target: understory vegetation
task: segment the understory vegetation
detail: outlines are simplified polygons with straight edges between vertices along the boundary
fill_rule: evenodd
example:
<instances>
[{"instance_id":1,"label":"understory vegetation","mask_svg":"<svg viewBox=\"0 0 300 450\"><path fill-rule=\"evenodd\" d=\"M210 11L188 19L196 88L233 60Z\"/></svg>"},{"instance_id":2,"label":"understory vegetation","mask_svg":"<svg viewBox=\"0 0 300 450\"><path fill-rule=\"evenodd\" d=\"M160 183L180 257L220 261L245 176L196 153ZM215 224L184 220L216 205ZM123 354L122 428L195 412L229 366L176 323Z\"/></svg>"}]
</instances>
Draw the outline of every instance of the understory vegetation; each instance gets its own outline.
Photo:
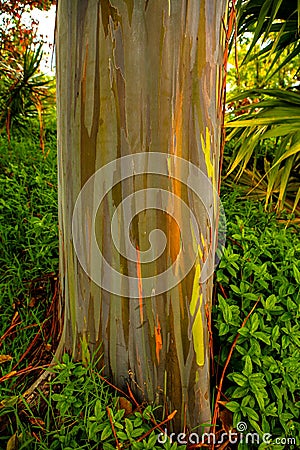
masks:
<instances>
[{"instance_id":1,"label":"understory vegetation","mask_svg":"<svg viewBox=\"0 0 300 450\"><path fill-rule=\"evenodd\" d=\"M0 0L1 25L0 82L0 425L0 450L143 449L191 449L200 447L224 450L279 450L300 448L300 243L299 235L300 199L300 136L299 33L300 3L295 0L231 1L232 38L229 45L238 52L231 51L227 81L231 91L227 96L227 143L225 148L221 197L227 220L227 239L224 254L216 270L211 322L211 385L212 435L198 435L184 444L186 436L172 436L172 420L177 411L167 411L166 407L138 403L128 385L123 391L112 385L96 368L101 346L96 356L86 352L83 361L75 361L66 353L60 361L53 360L61 331L59 327L60 306L58 276L58 240L55 94L54 79L40 74L41 48L35 21L26 26L19 21L29 2ZM56 1L30 1L30 8L48 9Z\"/></svg>"},{"instance_id":2,"label":"understory vegetation","mask_svg":"<svg viewBox=\"0 0 300 450\"><path fill-rule=\"evenodd\" d=\"M158 437L162 430L171 430L172 410L160 423L156 418L159 411L151 405L139 405L130 393L117 391L96 369L96 360L92 357L83 362L72 361L68 355L64 355L63 360L49 369L51 373L32 396L29 387L49 367L55 348L55 315L57 311L58 235L57 214L56 145L49 132L44 154L40 149L38 137L16 138L9 143L4 135L0 142L0 225L1 229L0 252L0 309L2 317L0 335L1 354L0 359L0 449L70 449L159 448L172 449L189 447L177 444L176 439L159 444ZM292 216L284 213L279 217L274 213L265 211L262 202L243 198L238 187L234 189L224 186L222 197L227 219L227 238L226 249L215 275L215 297L213 309L214 364L212 410L220 408L216 430L217 437L226 430L239 430L241 423L247 424L244 433L257 433L261 443L240 443L238 449L269 449L300 448L300 427L299 423L300 403L299 393L300 363L299 359L300 339L299 313L300 251L299 232ZM261 441L267 433L269 437L267 444Z\"/></svg>"},{"instance_id":3,"label":"understory vegetation","mask_svg":"<svg viewBox=\"0 0 300 450\"><path fill-rule=\"evenodd\" d=\"M300 342L300 328L299 323L300 307L300 253L299 226L289 222L290 215L281 224L274 213L266 213L261 202L251 201L239 198L238 190L224 194L223 202L225 207L228 229L226 248L222 259L216 272L216 288L217 302L213 313L214 325L218 332L217 345L220 349L217 359L221 372L227 359L231 355L223 389L224 399L231 400L224 406L233 413L232 423L235 428L242 422L247 423L247 431L251 430L257 432L260 436L268 433L284 442L286 437L294 437L299 444L300 430L299 419L300 407L299 388L300 362L299 358ZM265 445L258 448L285 448L285 445ZM250 446L240 444L239 449L246 449Z\"/></svg>"}]
</instances>

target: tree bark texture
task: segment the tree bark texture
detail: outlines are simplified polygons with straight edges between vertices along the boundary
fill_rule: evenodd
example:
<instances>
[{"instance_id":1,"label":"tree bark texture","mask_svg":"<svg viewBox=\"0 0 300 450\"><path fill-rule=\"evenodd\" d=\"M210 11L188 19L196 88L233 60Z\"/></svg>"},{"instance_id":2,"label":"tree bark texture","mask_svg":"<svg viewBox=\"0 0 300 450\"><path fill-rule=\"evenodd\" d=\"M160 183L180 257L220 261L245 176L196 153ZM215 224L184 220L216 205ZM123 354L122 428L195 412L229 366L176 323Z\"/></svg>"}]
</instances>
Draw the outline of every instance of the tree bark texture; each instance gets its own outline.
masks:
<instances>
[{"instance_id":1,"label":"tree bark texture","mask_svg":"<svg viewBox=\"0 0 300 450\"><path fill-rule=\"evenodd\" d=\"M222 113L221 100L223 49L223 20L227 0L59 0L57 17L57 79L60 263L61 296L64 310L64 331L59 351L71 351L74 356L86 358L88 349L93 352L102 343L104 372L116 385L123 387L128 381L138 398L164 405L169 412L177 410L174 425L177 431L187 430L210 421L209 326L214 258L215 233L219 209L215 191L218 186ZM72 222L75 205L82 188L90 180L86 196L77 203L77 212L81 213L75 232L83 231L78 244L86 252L84 269L79 261L72 233ZM103 182L90 177L110 163L108 177L112 186L98 206L96 184ZM97 267L98 254L91 237L94 228L98 247L109 265L123 276L119 279ZM151 291L148 278L154 279L172 265L172 270L159 287L154 283ZM183 164L181 158L202 171L209 182L205 182ZM118 250L112 239L112 218L116 211L115 224L120 246ZM164 233L165 241L157 234L153 235L153 248L149 243L151 231L159 228ZM131 155L142 154L152 157L150 164L144 159L130 161ZM201 193L200 200L189 184L193 184L195 178ZM185 275L176 286L172 281L175 273ZM126 257L130 246L137 254L130 259ZM164 252L156 258L159 247L165 243ZM196 227L188 211L192 211L198 223ZM104 288L97 280L106 277ZM124 226L130 214L130 227ZM126 169L132 176L121 175ZM129 197L138 191L139 198ZM188 260L194 251L193 264ZM177 261L180 252L185 257ZM127 229L131 245L126 239ZM122 206L127 196L130 201ZM164 198L162 190L169 194Z\"/></svg>"}]
</instances>

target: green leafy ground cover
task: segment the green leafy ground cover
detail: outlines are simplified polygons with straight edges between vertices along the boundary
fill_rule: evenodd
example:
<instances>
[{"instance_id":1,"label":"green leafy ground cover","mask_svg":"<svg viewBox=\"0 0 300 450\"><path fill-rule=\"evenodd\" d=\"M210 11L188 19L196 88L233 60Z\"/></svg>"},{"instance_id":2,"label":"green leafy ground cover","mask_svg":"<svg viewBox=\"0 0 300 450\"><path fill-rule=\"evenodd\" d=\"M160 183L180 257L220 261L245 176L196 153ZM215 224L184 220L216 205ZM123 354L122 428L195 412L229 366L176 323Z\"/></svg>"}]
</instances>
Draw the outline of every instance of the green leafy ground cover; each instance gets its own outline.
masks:
<instances>
[{"instance_id":1,"label":"green leafy ground cover","mask_svg":"<svg viewBox=\"0 0 300 450\"><path fill-rule=\"evenodd\" d=\"M116 448L116 438L122 448L186 448L175 443L157 444L158 432L152 407L134 408L132 413L126 412L120 402L120 393L112 390L96 371L94 359L85 365L71 360L67 355L54 369L54 378L39 392L34 403L26 403L22 395L34 379L34 374L22 378L11 376L7 378L42 326L53 294L51 282L58 269L58 248L56 154L55 141L49 140L46 158L41 152L38 141L29 138L12 141L10 147L5 137L0 137L0 339L0 429L0 448L5 449L9 441L10 448L49 449L102 448L106 450ZM261 439L265 433L271 434L270 443L239 443L239 449L297 449L300 445L299 409L300 341L299 309L300 259L299 229L293 224L279 223L275 215L265 213L261 203L240 199L237 191L223 191L223 201L227 217L227 241L225 253L216 272L216 300L213 310L215 361L218 376L212 380L212 388L220 383L220 375L236 336L240 334L232 353L222 387L224 406L233 413L227 420L227 425L235 430L240 422L245 422L248 432L256 432ZM21 362L16 370L25 369L30 364L30 353ZM9 335L5 334L17 312L18 320ZM247 322L241 325L256 304Z\"/></svg>"},{"instance_id":2,"label":"green leafy ground cover","mask_svg":"<svg viewBox=\"0 0 300 450\"><path fill-rule=\"evenodd\" d=\"M299 395L300 381L300 327L299 323L300 309L300 251L299 226L284 223L280 224L275 214L265 213L262 204L238 199L238 194L230 192L224 195L223 200L227 216L228 234L225 253L216 272L216 281L218 301L214 311L214 323L218 332L217 345L221 350L219 356L221 366L224 364L235 337L241 334L231 357L227 374L225 395L231 400L226 406L233 414L233 427L242 421L246 422L248 429L256 432L261 436L265 433L270 433L273 437L272 445L263 445L258 448L299 448L300 442L300 399ZM275 439L284 443L287 437L295 437L297 444L292 445L276 445ZM245 325L241 328L244 320L256 303L256 306ZM239 449L251 447L240 445Z\"/></svg>"}]
</instances>

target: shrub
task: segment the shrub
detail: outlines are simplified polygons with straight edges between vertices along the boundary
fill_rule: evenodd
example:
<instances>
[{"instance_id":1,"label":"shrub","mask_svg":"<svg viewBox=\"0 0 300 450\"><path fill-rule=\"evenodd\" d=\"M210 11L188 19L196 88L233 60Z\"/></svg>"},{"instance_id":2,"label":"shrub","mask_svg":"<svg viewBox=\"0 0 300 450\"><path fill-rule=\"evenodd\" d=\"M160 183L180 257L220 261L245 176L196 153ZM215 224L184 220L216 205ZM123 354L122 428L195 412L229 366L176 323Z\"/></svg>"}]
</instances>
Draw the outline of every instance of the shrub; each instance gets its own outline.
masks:
<instances>
[{"instance_id":1,"label":"shrub","mask_svg":"<svg viewBox=\"0 0 300 450\"><path fill-rule=\"evenodd\" d=\"M226 251L216 272L216 280L218 301L214 309L214 321L218 336L216 345L220 348L219 357L220 366L224 364L236 335L240 335L230 361L224 394L231 400L225 407L233 413L233 426L237 428L238 422L245 421L249 431L255 431L261 436L265 433L271 433L274 438L296 437L299 446L300 430L299 418L300 412L299 384L300 374L300 307L299 285L300 281L300 244L296 225L287 226L278 222L275 215L265 213L262 204L248 201L237 201L237 192L235 192L225 196L224 202L228 223ZM257 301L258 303L245 325L241 328L242 323ZM267 445L259 448L284 448L284 446ZM240 445L240 449L249 447ZM292 445L289 448L300 448Z\"/></svg>"}]
</instances>

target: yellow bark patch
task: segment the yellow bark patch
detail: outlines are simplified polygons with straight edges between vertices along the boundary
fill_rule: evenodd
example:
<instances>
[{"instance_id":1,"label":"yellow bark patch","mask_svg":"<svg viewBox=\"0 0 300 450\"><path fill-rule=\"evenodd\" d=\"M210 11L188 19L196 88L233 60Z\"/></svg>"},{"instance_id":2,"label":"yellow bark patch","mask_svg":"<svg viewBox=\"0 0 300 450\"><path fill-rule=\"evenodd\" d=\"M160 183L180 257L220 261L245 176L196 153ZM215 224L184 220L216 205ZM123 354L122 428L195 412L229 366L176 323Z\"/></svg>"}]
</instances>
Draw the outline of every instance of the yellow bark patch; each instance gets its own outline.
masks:
<instances>
[{"instance_id":1,"label":"yellow bark patch","mask_svg":"<svg viewBox=\"0 0 300 450\"><path fill-rule=\"evenodd\" d=\"M204 153L207 172L208 177L213 180L214 176L214 169L213 165L211 161L211 138L210 133L208 127L206 127L206 135L205 142L202 134L200 137L201 139L202 149Z\"/></svg>"},{"instance_id":2,"label":"yellow bark patch","mask_svg":"<svg viewBox=\"0 0 300 450\"><path fill-rule=\"evenodd\" d=\"M208 177L211 179L213 187L213 194L215 212L217 209L217 202L216 193L217 189L216 183L215 170L214 155L211 155L211 136L208 127L206 127L206 132L205 141L203 135L200 136L202 148L205 158L205 163Z\"/></svg>"},{"instance_id":3,"label":"yellow bark patch","mask_svg":"<svg viewBox=\"0 0 300 450\"><path fill-rule=\"evenodd\" d=\"M194 349L196 356L196 363L200 366L204 366L204 350L203 327L202 316L201 312L202 300L202 293L200 293L200 284L199 284L201 269L199 261L196 266L195 274L194 278L192 296L190 306L190 311L192 318L192 332Z\"/></svg>"}]
</instances>

